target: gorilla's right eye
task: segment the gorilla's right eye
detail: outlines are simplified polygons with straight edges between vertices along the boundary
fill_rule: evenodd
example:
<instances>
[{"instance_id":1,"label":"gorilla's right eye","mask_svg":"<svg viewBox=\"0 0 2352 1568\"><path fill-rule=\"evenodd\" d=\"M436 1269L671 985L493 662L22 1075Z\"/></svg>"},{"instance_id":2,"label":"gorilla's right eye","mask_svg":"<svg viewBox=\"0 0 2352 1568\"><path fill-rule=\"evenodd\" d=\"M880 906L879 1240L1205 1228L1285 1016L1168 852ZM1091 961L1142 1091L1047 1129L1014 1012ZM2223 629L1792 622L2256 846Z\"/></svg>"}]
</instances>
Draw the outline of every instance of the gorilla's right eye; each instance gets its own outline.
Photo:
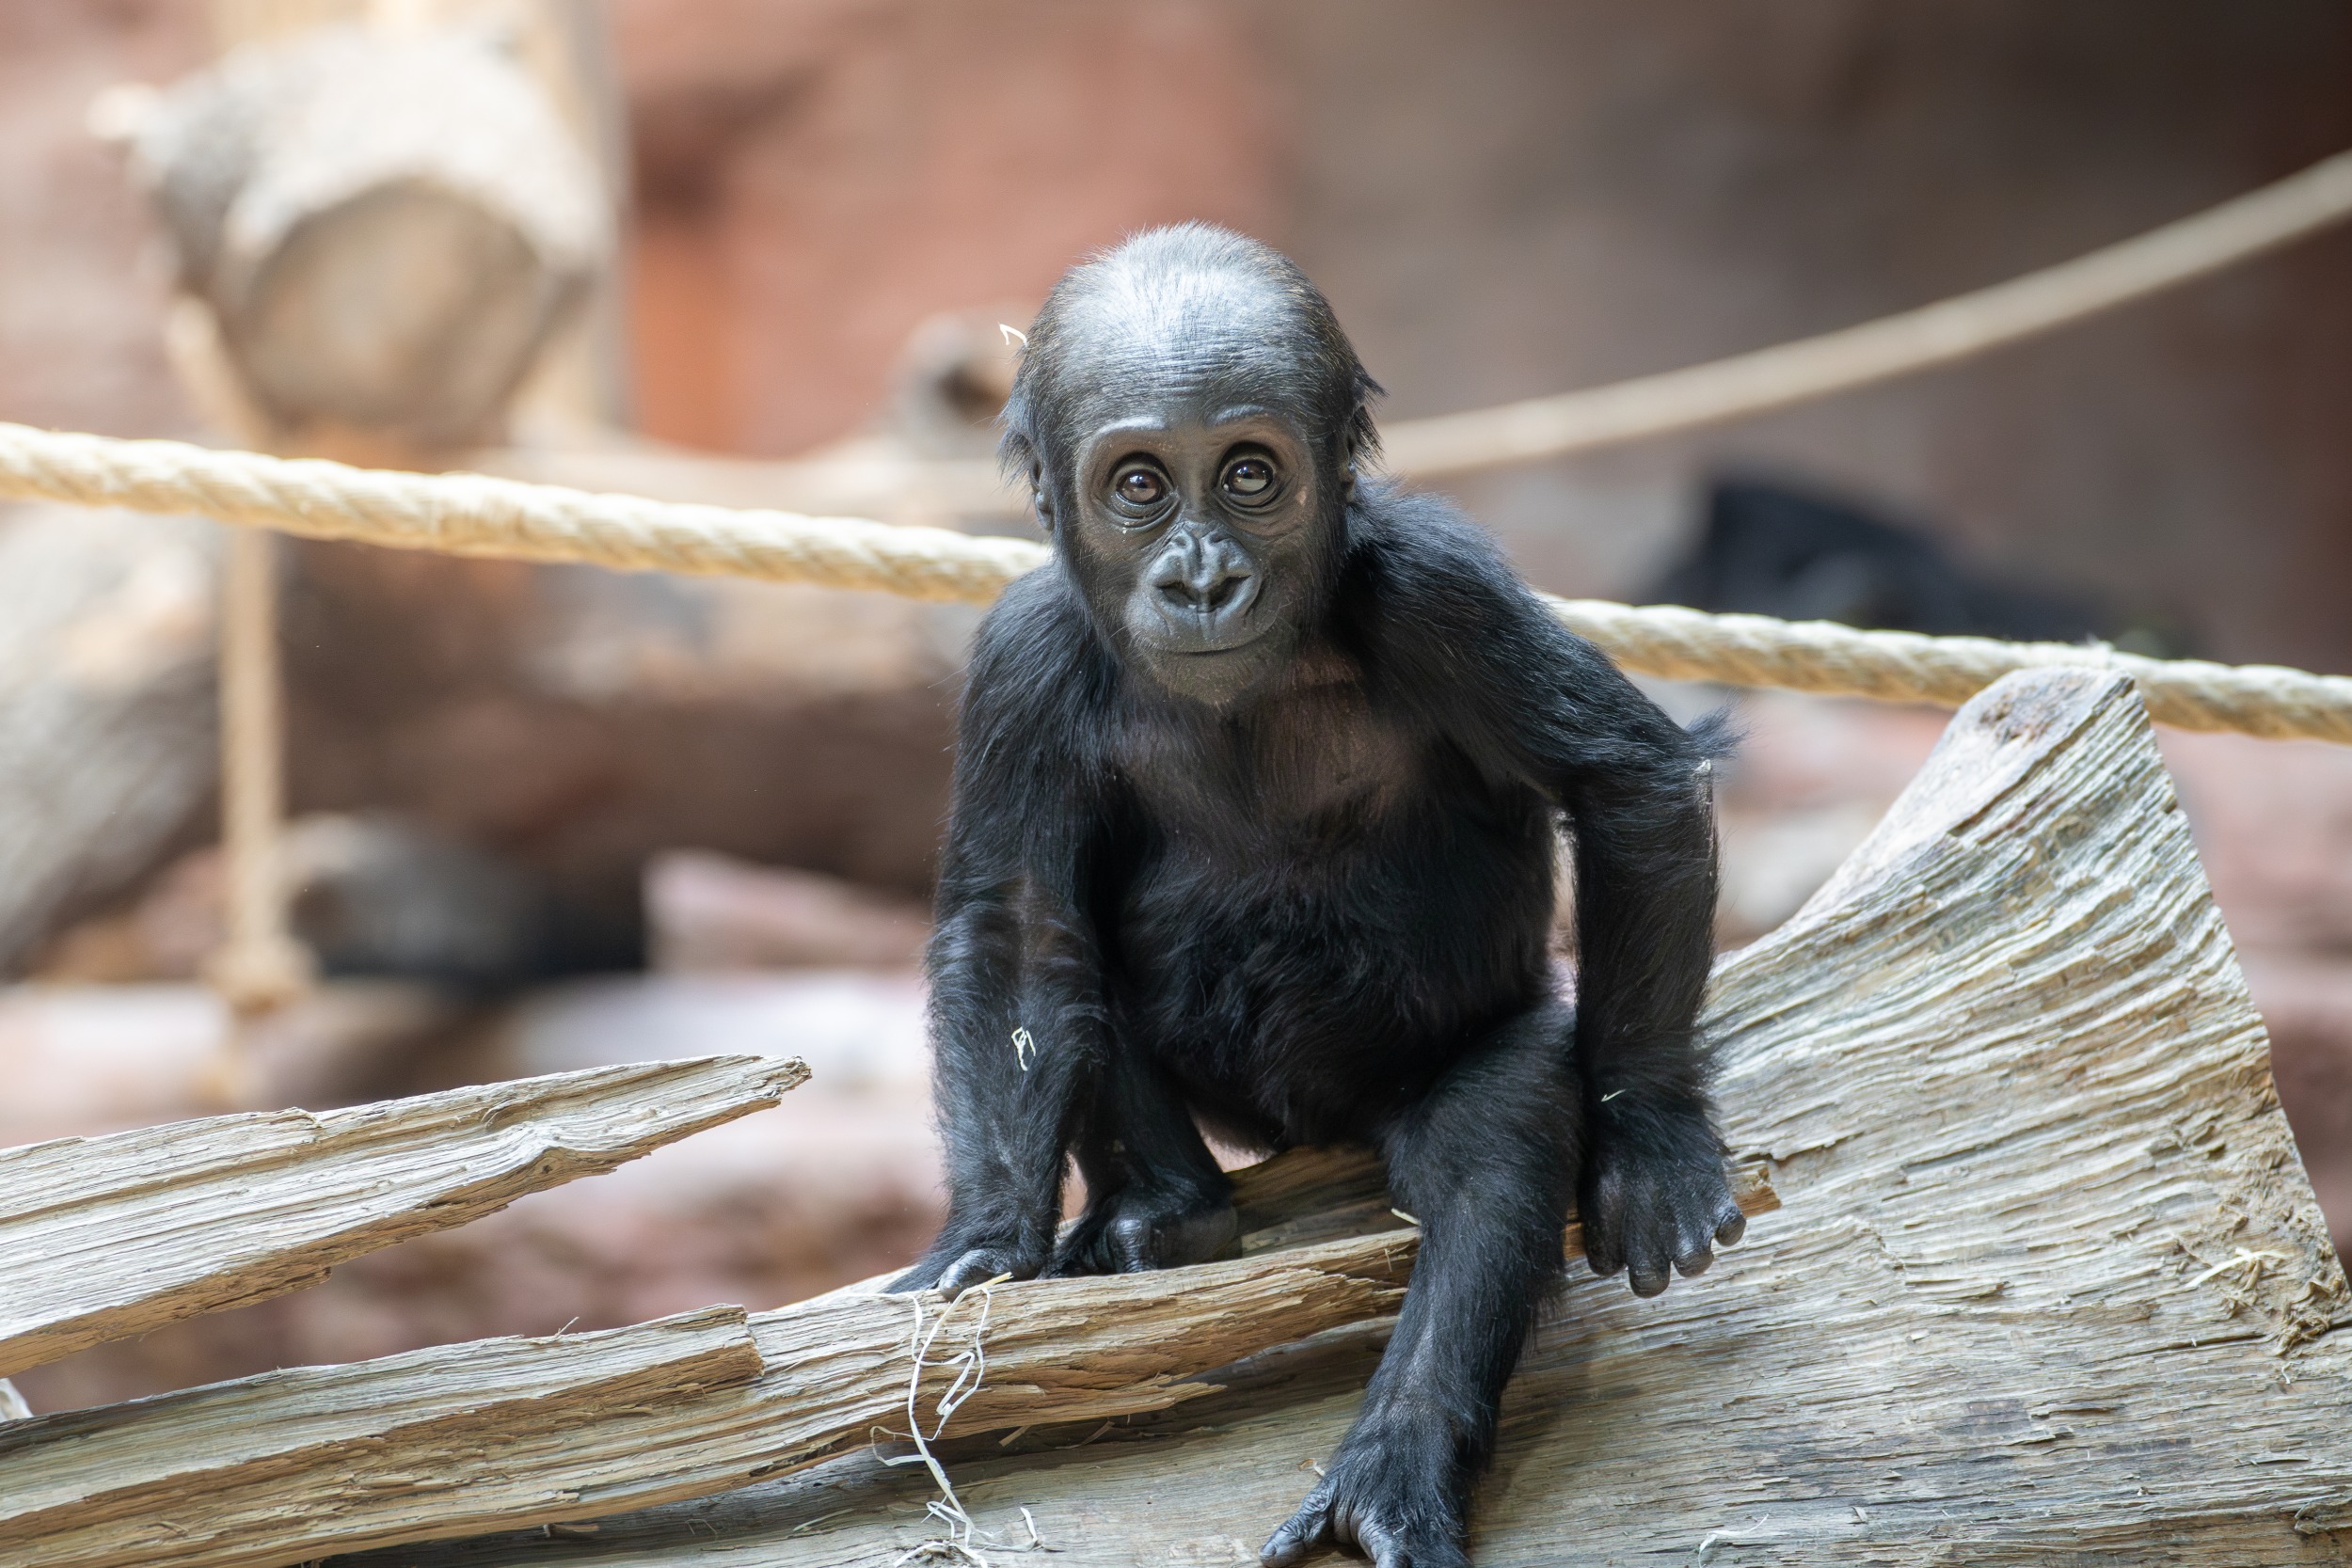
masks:
<instances>
[{"instance_id":1,"label":"gorilla's right eye","mask_svg":"<svg viewBox=\"0 0 2352 1568\"><path fill-rule=\"evenodd\" d=\"M1160 474L1151 467L1138 465L1122 469L1114 479L1113 490L1118 499L1129 507L1139 510L1155 506L1167 494L1167 483Z\"/></svg>"}]
</instances>

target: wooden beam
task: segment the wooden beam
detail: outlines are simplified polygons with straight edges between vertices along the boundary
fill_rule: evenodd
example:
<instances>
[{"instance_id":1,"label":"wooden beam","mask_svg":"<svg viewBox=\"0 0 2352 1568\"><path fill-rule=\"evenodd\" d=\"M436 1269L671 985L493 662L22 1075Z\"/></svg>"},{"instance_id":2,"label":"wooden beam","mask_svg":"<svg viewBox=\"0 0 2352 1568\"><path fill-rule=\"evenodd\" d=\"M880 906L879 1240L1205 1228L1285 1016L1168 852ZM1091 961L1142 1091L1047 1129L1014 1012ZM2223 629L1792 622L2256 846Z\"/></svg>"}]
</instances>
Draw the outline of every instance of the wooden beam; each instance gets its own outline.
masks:
<instances>
[{"instance_id":1,"label":"wooden beam","mask_svg":"<svg viewBox=\"0 0 2352 1568\"><path fill-rule=\"evenodd\" d=\"M525 1194L607 1170L694 1132L771 1104L808 1075L799 1061L735 1056L607 1068L469 1088L313 1115L300 1110L230 1116L0 1150L0 1377L43 1364L99 1342L141 1334L179 1318L247 1304L317 1282L335 1263L496 1211Z\"/></svg>"},{"instance_id":2,"label":"wooden beam","mask_svg":"<svg viewBox=\"0 0 2352 1568\"><path fill-rule=\"evenodd\" d=\"M1789 925L1719 966L1708 1014L1733 1148L1766 1163L1788 1208L1706 1275L1641 1302L1618 1281L1577 1280L1541 1325L1506 1402L1498 1466L1480 1497L1471 1555L1481 1568L1600 1562L1836 1564L2054 1560L2210 1565L2340 1562L2352 1553L2352 1433L2342 1415L2352 1362L2345 1284L2270 1087L2265 1039L2137 698L2125 682L2091 672L2013 675L1970 705L1882 829ZM1298 1501L1354 1414L1377 1338L1348 1334L1220 1374L1225 1389L1158 1417L1035 1429L1008 1448L987 1436L939 1450L992 1563L1037 1531L1054 1564L1254 1562L1256 1546ZM739 1493L564 1529L369 1554L336 1568L879 1568L941 1536L928 1474L852 1456Z\"/></svg>"},{"instance_id":3,"label":"wooden beam","mask_svg":"<svg viewBox=\"0 0 2352 1568\"><path fill-rule=\"evenodd\" d=\"M417 462L496 436L517 387L609 265L614 242L611 198L592 158L524 63L493 40L459 25L391 25L270 33L170 88L137 135L135 163L172 243L181 291L201 309L179 312L173 348L215 417L252 441L388 462Z\"/></svg>"}]
</instances>

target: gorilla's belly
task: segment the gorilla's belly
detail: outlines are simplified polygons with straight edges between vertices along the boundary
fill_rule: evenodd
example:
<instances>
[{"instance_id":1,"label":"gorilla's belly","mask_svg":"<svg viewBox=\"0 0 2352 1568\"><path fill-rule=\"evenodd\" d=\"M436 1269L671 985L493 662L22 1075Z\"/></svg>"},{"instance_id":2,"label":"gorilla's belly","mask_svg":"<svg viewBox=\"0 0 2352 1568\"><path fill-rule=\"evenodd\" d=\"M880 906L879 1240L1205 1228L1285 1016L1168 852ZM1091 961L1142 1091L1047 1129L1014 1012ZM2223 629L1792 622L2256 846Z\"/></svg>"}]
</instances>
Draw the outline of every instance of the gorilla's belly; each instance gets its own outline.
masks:
<instances>
[{"instance_id":1,"label":"gorilla's belly","mask_svg":"<svg viewBox=\"0 0 2352 1568\"><path fill-rule=\"evenodd\" d=\"M1106 948L1120 958L1111 972L1112 1028L1168 1069L1213 1121L1255 1142L1296 1143L1365 1136L1502 1022L1532 1005L1550 983L1546 957L1552 896L1550 863L1488 844L1454 845L1449 856L1343 854L1253 870L1169 857L1135 882Z\"/></svg>"}]
</instances>

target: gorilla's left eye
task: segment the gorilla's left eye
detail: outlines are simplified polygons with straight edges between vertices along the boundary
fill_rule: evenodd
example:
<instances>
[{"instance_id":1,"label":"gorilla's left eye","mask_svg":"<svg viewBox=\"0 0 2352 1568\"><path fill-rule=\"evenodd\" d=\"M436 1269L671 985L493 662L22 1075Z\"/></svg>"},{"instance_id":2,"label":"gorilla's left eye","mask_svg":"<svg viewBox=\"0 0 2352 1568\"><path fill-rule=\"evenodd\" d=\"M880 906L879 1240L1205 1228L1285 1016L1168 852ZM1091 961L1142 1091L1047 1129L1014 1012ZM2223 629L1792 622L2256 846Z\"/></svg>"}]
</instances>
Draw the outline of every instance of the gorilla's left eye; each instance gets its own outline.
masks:
<instances>
[{"instance_id":1,"label":"gorilla's left eye","mask_svg":"<svg viewBox=\"0 0 2352 1568\"><path fill-rule=\"evenodd\" d=\"M1275 483L1275 471L1271 463L1263 457L1246 456L1232 461L1223 471L1222 487L1234 498L1245 502L1254 502L1264 499Z\"/></svg>"}]
</instances>

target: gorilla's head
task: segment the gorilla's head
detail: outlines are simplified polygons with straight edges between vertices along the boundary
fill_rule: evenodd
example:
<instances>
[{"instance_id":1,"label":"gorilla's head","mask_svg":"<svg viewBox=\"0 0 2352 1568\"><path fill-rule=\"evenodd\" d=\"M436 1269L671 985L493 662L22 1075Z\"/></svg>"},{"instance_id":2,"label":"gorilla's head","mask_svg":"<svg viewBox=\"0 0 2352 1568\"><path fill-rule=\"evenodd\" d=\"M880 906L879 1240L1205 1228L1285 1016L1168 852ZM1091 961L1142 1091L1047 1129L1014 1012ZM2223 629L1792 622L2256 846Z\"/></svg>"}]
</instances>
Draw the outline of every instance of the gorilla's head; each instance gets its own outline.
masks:
<instances>
[{"instance_id":1,"label":"gorilla's head","mask_svg":"<svg viewBox=\"0 0 2352 1568\"><path fill-rule=\"evenodd\" d=\"M1102 630L1128 664L1173 693L1222 707L1261 688L1284 666L1318 616L1343 551L1356 466L1375 445L1367 403L1377 391L1321 294L1292 261L1262 244L1211 226L1193 224L1147 231L1071 271L1051 293L1032 329L1006 413L1005 460L1032 484L1038 513Z\"/></svg>"}]
</instances>

